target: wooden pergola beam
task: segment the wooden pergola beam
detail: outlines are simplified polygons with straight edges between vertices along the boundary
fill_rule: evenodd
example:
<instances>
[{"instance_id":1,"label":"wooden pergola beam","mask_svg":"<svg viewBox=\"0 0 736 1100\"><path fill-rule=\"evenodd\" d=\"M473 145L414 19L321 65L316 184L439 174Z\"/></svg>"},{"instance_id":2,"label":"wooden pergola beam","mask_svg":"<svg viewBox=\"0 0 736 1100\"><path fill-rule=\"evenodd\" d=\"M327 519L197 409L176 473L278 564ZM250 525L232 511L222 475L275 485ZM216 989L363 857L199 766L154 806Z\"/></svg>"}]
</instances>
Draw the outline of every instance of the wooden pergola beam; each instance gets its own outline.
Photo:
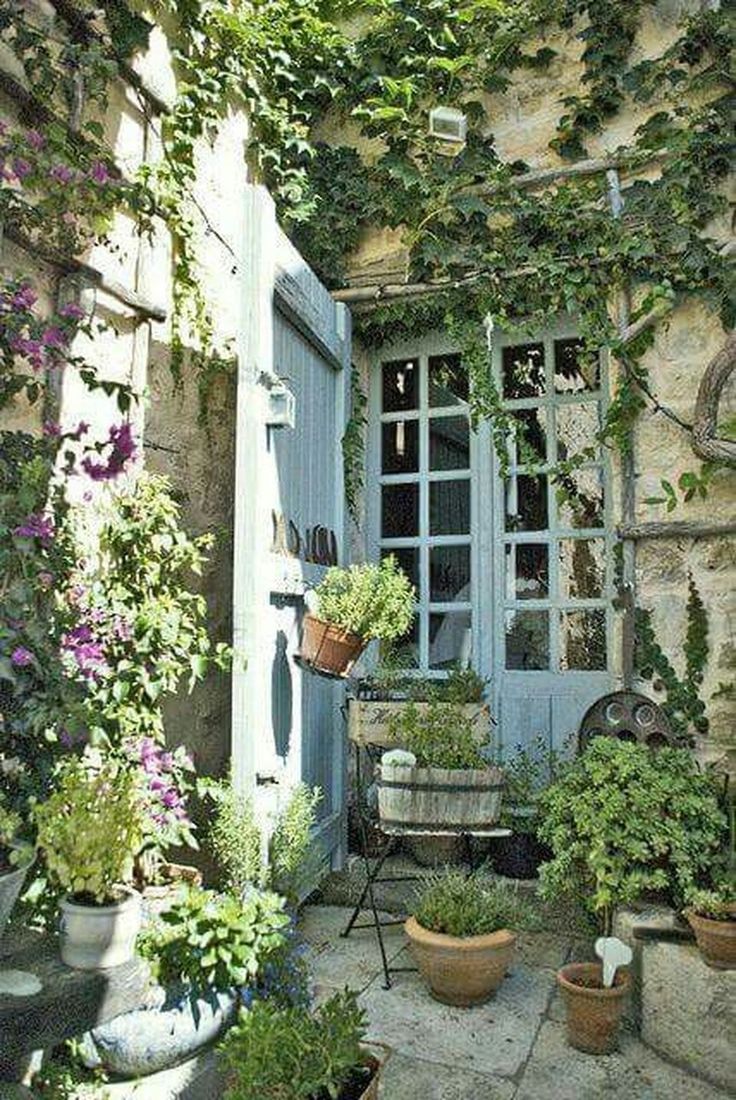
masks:
<instances>
[{"instance_id":1,"label":"wooden pergola beam","mask_svg":"<svg viewBox=\"0 0 736 1100\"><path fill-rule=\"evenodd\" d=\"M736 518L723 521L697 521L693 520L671 521L655 521L620 525L617 530L618 537L626 541L639 541L665 539L688 538L696 539L725 536L736 533Z\"/></svg>"}]
</instances>

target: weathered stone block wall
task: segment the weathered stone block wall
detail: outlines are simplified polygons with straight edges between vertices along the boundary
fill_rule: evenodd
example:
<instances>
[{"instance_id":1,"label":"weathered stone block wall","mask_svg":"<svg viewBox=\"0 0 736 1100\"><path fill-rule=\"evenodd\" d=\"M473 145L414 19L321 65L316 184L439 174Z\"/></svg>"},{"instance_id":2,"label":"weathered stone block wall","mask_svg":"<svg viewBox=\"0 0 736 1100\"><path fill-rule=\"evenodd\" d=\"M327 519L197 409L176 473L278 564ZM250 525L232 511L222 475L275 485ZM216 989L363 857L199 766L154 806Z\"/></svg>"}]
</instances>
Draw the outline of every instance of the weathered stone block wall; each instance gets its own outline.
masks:
<instances>
[{"instance_id":1,"label":"weathered stone block wall","mask_svg":"<svg viewBox=\"0 0 736 1100\"><path fill-rule=\"evenodd\" d=\"M80 333L73 348L97 369L98 377L129 383L148 395L134 415L146 467L169 476L182 507L184 525L193 535L212 530L218 539L200 586L208 601L212 634L219 640L231 640L232 547L231 540L234 477L235 373L218 375L212 383L206 419L201 419L197 377L187 365L177 389L171 374L172 246L167 227L159 220L152 238L140 236L130 215L116 213L107 246L96 246L80 259L168 311L162 324L144 318L108 294L94 290L95 315L111 326L92 341ZM216 234L208 232L203 218L198 218L198 260L202 288L213 316L215 345L222 352L234 345L241 305L239 271L246 172L243 150L249 127L243 111L231 112L211 140L201 139L196 148L197 173L194 194ZM221 772L229 759L230 677L214 673L188 697L184 692L166 707L166 734L172 743L184 743L194 750L202 771ZM126 81L114 82L103 121L106 141L120 169L131 178L143 163L155 163L162 156L159 115L147 120L151 108ZM60 395L60 421L66 428L83 419L92 423L91 435L104 439L110 423L120 418L111 400L98 391L91 393L68 371ZM159 99L171 106L177 90L169 40L161 26L154 27L147 52L136 56L134 67ZM50 309L65 289L55 268L7 241L0 251L0 267L9 273L26 275L41 292L39 308ZM0 427L40 432L43 412L19 402L0 414ZM32 0L26 7L52 34L65 34L65 24L45 0ZM33 92L22 65L7 47L0 48L0 68ZM0 91L0 115L14 122L22 114L12 92ZM27 113L22 124L33 125Z\"/></svg>"}]
</instances>

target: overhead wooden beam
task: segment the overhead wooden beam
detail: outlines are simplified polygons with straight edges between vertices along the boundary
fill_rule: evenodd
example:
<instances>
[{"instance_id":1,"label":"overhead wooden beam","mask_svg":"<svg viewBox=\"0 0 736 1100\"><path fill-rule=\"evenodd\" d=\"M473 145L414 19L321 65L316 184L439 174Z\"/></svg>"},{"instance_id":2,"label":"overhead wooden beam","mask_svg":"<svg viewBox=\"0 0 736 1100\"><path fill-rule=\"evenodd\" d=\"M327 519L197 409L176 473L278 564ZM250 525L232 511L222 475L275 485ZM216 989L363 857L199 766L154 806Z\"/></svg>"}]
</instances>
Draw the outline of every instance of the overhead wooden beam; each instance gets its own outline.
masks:
<instances>
[{"instance_id":1,"label":"overhead wooden beam","mask_svg":"<svg viewBox=\"0 0 736 1100\"><path fill-rule=\"evenodd\" d=\"M92 287L103 291L127 306L144 319L162 322L166 320L167 310L161 305L149 299L106 275L90 265L71 257L65 256L54 249L30 240L27 236L15 227L6 223L1 230L4 239L9 240L25 251L50 264L63 274L77 274Z\"/></svg>"},{"instance_id":2,"label":"overhead wooden beam","mask_svg":"<svg viewBox=\"0 0 736 1100\"><path fill-rule=\"evenodd\" d=\"M623 540L638 541L664 539L689 538L697 539L722 536L736 533L736 518L723 521L697 521L693 520L673 521L657 521L620 525L617 530L618 537Z\"/></svg>"},{"instance_id":3,"label":"overhead wooden beam","mask_svg":"<svg viewBox=\"0 0 736 1100\"><path fill-rule=\"evenodd\" d=\"M624 153L613 157L585 159L572 164L534 170L511 177L503 181L490 181L472 185L461 189L456 193L463 194L492 195L509 186L524 189L532 189L562 180L606 173L612 170L629 168L636 169L665 159L670 155L667 149L652 151L646 154Z\"/></svg>"}]
</instances>

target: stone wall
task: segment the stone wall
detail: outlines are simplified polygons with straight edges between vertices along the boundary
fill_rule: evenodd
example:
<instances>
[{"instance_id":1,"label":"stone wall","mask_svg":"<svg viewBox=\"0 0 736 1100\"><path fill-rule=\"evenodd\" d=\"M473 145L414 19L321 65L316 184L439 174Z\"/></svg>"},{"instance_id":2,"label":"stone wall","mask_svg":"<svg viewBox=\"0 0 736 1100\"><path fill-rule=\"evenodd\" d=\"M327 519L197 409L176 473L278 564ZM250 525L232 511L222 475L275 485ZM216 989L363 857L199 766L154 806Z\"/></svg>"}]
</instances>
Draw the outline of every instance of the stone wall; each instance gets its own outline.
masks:
<instances>
[{"instance_id":1,"label":"stone wall","mask_svg":"<svg viewBox=\"0 0 736 1100\"><path fill-rule=\"evenodd\" d=\"M653 610L656 632L678 674L683 672L688 576L692 577L706 605L709 622L710 655L702 690L711 724L711 734L700 747L706 757L720 757L728 747L736 769L736 703L721 687L733 683L736 666L736 550L730 537L697 539L669 539L638 543L636 553L636 598L639 606ZM482 97L488 114L487 128L503 161L524 160L530 169L559 166L561 161L549 145L563 110L561 98L582 91L581 41L573 32L556 31L534 45L553 47L558 53L546 71L524 69L513 74L506 92ZM694 500L666 514L662 505L646 504L646 497L662 496L660 478L667 478L674 486L683 470L699 470L701 464L690 448L689 434L650 408L640 418L634 437L636 521L734 519L734 472L720 472L713 479L707 500ZM654 345L644 358L654 393L687 423L692 420L698 381L710 359L724 343L725 335L719 318L700 301L692 300L680 303L669 319L658 326ZM399 232L376 226L366 232L357 252L349 259L350 285L398 283L397 273L409 257ZM659 56L677 36L677 24L684 15L703 6L693 0L663 0L643 7L641 28L632 53L632 61ZM592 135L587 143L590 157L598 157L624 146L652 110L629 102L600 134ZM377 155L375 140L367 141L328 119L321 125L319 136L334 144L353 143L368 162ZM709 236L724 244L730 239L730 225L725 218L706 228ZM736 384L721 400L721 422L733 416L736 406ZM616 513L620 516L621 472L616 461ZM635 177L621 172L622 188ZM650 167L640 174L655 174L659 169ZM640 686L651 693L651 683ZM366 358L355 352L365 367Z\"/></svg>"},{"instance_id":2,"label":"stone wall","mask_svg":"<svg viewBox=\"0 0 736 1100\"><path fill-rule=\"evenodd\" d=\"M184 525L192 535L213 530L218 540L200 587L208 599L212 634L219 640L231 640L232 545L231 540L234 475L235 411L235 373L217 375L212 387L207 418L201 420L197 378L186 366L180 386L175 388L170 370L172 283L172 245L166 225L158 221L152 240L138 235L131 217L116 214L108 247L97 246L80 259L168 311L164 323L150 322L109 294L94 291L95 315L112 326L93 341L78 335L75 348L95 367L100 378L127 382L148 393L136 418L146 467L169 476L182 507ZM202 217L197 218L197 251L201 286L213 315L216 348L226 351L235 344L241 305L238 271L243 233L244 188L248 180L243 151L249 128L244 112L231 112L211 140L201 139L196 147L196 198L216 233L208 232ZM220 673L197 687L191 699L183 694L167 705L166 724L168 740L192 747L203 772L222 772L229 758L230 678ZM119 80L110 89L108 108L103 119L106 140L118 166L131 178L143 162L154 163L161 157L161 116L129 83ZM109 423L117 418L112 402L98 391L93 394L69 374L61 391L60 422L67 428L83 418L92 424L92 433L104 439ZM172 105L177 88L169 41L161 26L155 26L146 51L133 62L145 85L165 104ZM43 290L40 306L50 308L59 294L68 293L54 267L6 241L0 253L2 270L27 276ZM0 427L40 431L41 413L20 403L0 414ZM26 9L53 35L65 34L65 25L47 0L29 0ZM6 47L0 48L0 68L32 93L33 89L21 65ZM4 87L0 95L0 115L13 121L20 117L18 97ZM32 110L22 115L24 125L32 125Z\"/></svg>"}]
</instances>

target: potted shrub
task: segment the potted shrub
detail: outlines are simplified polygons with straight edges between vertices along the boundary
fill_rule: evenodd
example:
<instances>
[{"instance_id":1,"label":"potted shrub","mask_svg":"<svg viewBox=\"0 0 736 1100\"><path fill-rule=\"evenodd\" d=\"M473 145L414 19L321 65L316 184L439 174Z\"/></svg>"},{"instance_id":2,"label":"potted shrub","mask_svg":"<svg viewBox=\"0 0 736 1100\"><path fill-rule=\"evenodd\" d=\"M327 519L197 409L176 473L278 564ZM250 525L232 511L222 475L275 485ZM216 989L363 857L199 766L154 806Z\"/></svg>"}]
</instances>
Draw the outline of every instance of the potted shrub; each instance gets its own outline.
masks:
<instances>
[{"instance_id":1,"label":"potted shrub","mask_svg":"<svg viewBox=\"0 0 736 1100\"><path fill-rule=\"evenodd\" d=\"M391 719L390 727L394 742L412 755L416 763L381 762L377 783L380 821L384 827L397 825L430 832L438 827L451 829L481 825L491 827L500 814L504 777L502 770L489 764L478 744L476 726L457 704L433 702L420 712L412 703Z\"/></svg>"},{"instance_id":2,"label":"potted shrub","mask_svg":"<svg viewBox=\"0 0 736 1100\"><path fill-rule=\"evenodd\" d=\"M203 1046L215 1039L235 1016L239 991L254 984L268 959L284 945L288 920L283 897L254 889L244 898L196 888L183 888L177 901L138 937L138 953L150 962L156 985L146 1006L122 1015L86 1034L83 1044L83 1058L88 1068L102 1067L126 1078L150 1074L191 1056Z\"/></svg>"},{"instance_id":3,"label":"potted shrub","mask_svg":"<svg viewBox=\"0 0 736 1100\"><path fill-rule=\"evenodd\" d=\"M303 661L319 672L338 677L347 676L366 645L373 639L389 641L406 633L412 621L415 595L413 587L391 555L377 564L366 563L345 568L330 568L314 593L314 608L304 615L300 656Z\"/></svg>"},{"instance_id":4,"label":"potted shrub","mask_svg":"<svg viewBox=\"0 0 736 1100\"><path fill-rule=\"evenodd\" d=\"M736 893L733 886L725 884L718 889L704 890L694 890L689 897L689 904L685 911L685 915L695 934L698 947L705 962L710 966L717 969L736 969Z\"/></svg>"},{"instance_id":5,"label":"potted shrub","mask_svg":"<svg viewBox=\"0 0 736 1100\"><path fill-rule=\"evenodd\" d=\"M229 1032L222 1046L228 1073L225 1100L377 1100L381 1062L362 1045L365 1034L365 1017L357 1002L357 994L347 991L335 994L312 1014L304 1007L280 1008L268 1001L257 1001L249 1011L241 1013L238 1024Z\"/></svg>"},{"instance_id":6,"label":"potted shrub","mask_svg":"<svg viewBox=\"0 0 736 1100\"><path fill-rule=\"evenodd\" d=\"M676 905L694 888L700 876L706 873L721 845L726 821L720 808L712 779L700 771L689 749L665 748L655 752L647 747L607 738L597 738L540 797L540 816L539 837L551 847L554 857L540 868L542 897L582 896L599 921L603 935L610 935L615 906L635 901L648 891L665 892ZM627 972L619 969L614 987L603 989L601 964L584 962L564 966L557 975L567 1006L569 1044L588 1053L607 1053L616 1046L618 1028L630 980Z\"/></svg>"},{"instance_id":7,"label":"potted shrub","mask_svg":"<svg viewBox=\"0 0 736 1100\"><path fill-rule=\"evenodd\" d=\"M91 751L81 758L70 759L59 771L55 791L35 811L39 848L44 852L50 875L69 893L61 902L60 950L62 959L67 965L81 969L101 969L120 965L132 959L141 920L141 896L128 885L132 876L134 859L142 844L144 833L144 814L138 773L113 758L103 760Z\"/></svg>"},{"instance_id":8,"label":"potted shrub","mask_svg":"<svg viewBox=\"0 0 736 1100\"><path fill-rule=\"evenodd\" d=\"M560 754L550 747L545 739L540 736L529 746L517 745L514 755L504 761L505 785L501 824L513 831L510 836L497 838L493 845L491 856L493 866L498 874L514 879L535 879L538 875L540 865L552 857L552 850L538 838L537 831L539 821L538 798L542 790L554 780L560 770Z\"/></svg>"},{"instance_id":9,"label":"potted shrub","mask_svg":"<svg viewBox=\"0 0 736 1100\"><path fill-rule=\"evenodd\" d=\"M523 907L518 897L507 887L450 869L428 877L419 895L414 914L406 922L405 929L420 972L435 999L447 1004L466 1007L484 1003L492 997L500 985L512 961L517 936L514 931L523 915Z\"/></svg>"},{"instance_id":10,"label":"potted shrub","mask_svg":"<svg viewBox=\"0 0 736 1100\"><path fill-rule=\"evenodd\" d=\"M21 819L19 815L8 808L0 793L0 937L4 931L13 908L22 888L25 878L33 859L33 848L29 845L20 843L17 838L21 825Z\"/></svg>"}]
</instances>

